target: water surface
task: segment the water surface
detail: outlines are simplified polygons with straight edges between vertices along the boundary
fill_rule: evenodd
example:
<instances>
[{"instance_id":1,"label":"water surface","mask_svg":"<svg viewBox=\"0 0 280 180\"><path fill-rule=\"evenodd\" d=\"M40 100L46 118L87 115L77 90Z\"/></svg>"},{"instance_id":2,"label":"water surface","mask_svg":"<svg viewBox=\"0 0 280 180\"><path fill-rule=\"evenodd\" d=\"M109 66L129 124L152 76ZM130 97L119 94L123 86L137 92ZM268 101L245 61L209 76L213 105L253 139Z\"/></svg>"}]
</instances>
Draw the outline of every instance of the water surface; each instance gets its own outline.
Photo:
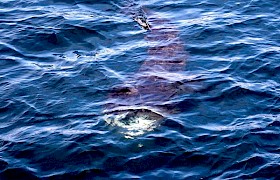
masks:
<instances>
[{"instance_id":1,"label":"water surface","mask_svg":"<svg viewBox=\"0 0 280 180\"><path fill-rule=\"evenodd\" d=\"M278 179L280 172L280 121L279 112L280 78L278 61L280 57L279 18L279 4L277 0L227 1L216 0L192 1L182 0L178 1L162 0L126 2L122 1L44 0L23 1L5 0L0 2L0 147L0 179L122 179L135 178L152 179L157 178L180 179ZM149 49L151 45L148 37L151 32L141 28L132 18L141 9L147 10L146 18L159 17L166 19L176 31L186 55L186 66L175 76L168 76L170 82L179 82L184 90L171 97L160 102L165 111L151 129L145 128L134 136L126 136L129 129L106 122L104 113L113 90L133 81L146 60L151 56Z\"/></svg>"}]
</instances>

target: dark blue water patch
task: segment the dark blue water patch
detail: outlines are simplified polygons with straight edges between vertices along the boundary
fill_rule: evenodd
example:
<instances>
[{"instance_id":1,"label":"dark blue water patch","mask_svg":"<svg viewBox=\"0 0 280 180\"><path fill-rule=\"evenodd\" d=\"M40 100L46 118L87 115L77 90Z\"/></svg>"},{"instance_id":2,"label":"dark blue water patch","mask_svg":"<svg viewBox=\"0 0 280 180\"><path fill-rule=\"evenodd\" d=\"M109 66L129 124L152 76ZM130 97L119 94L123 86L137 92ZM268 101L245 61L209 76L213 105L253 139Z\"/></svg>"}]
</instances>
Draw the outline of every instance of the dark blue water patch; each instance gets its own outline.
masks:
<instances>
[{"instance_id":1,"label":"dark blue water patch","mask_svg":"<svg viewBox=\"0 0 280 180\"><path fill-rule=\"evenodd\" d=\"M1 59L0 61L0 65L3 69L7 69L12 67L15 66L19 65L20 63L15 59L11 59L5 58L7 59Z\"/></svg>"},{"instance_id":2,"label":"dark blue water patch","mask_svg":"<svg viewBox=\"0 0 280 180\"><path fill-rule=\"evenodd\" d=\"M0 162L0 171L4 170L8 165L8 163L2 160ZM3 144L2 143L2 145L3 145Z\"/></svg>"},{"instance_id":3,"label":"dark blue water patch","mask_svg":"<svg viewBox=\"0 0 280 180\"><path fill-rule=\"evenodd\" d=\"M18 51L15 47L6 45L7 44L2 44L0 45L1 47L0 52L4 55L8 55L19 56L19 57L23 55L19 52Z\"/></svg>"},{"instance_id":4,"label":"dark blue water patch","mask_svg":"<svg viewBox=\"0 0 280 180\"><path fill-rule=\"evenodd\" d=\"M275 172L276 175L272 178L278 179L279 177L279 165L277 164L273 164L271 165L270 165L262 169L261 169L254 173L246 175L241 176L241 178L250 178L255 177L266 178L270 178L271 176L270 172Z\"/></svg>"},{"instance_id":5,"label":"dark blue water patch","mask_svg":"<svg viewBox=\"0 0 280 180\"><path fill-rule=\"evenodd\" d=\"M170 153L164 152L160 153L153 153L147 156L138 158L135 158L128 161L123 166L125 170L134 173L141 173L147 171L151 171L155 169L160 168L170 161L170 159L175 155Z\"/></svg>"},{"instance_id":6,"label":"dark blue water patch","mask_svg":"<svg viewBox=\"0 0 280 180\"><path fill-rule=\"evenodd\" d=\"M66 173L63 175L53 175L48 177L44 177L44 179L55 179L53 180L60 179L78 179L93 179L91 178L98 179L107 179L111 176L108 173L101 169L91 169L89 170L85 170L80 172L76 172Z\"/></svg>"},{"instance_id":7,"label":"dark blue water patch","mask_svg":"<svg viewBox=\"0 0 280 180\"><path fill-rule=\"evenodd\" d=\"M12 169L8 169L1 173L0 178L4 180L12 179L16 179L20 177L21 177L22 180L29 180L29 179L31 180L40 179L34 175L32 175L33 173L25 169L21 168L10 168Z\"/></svg>"}]
</instances>

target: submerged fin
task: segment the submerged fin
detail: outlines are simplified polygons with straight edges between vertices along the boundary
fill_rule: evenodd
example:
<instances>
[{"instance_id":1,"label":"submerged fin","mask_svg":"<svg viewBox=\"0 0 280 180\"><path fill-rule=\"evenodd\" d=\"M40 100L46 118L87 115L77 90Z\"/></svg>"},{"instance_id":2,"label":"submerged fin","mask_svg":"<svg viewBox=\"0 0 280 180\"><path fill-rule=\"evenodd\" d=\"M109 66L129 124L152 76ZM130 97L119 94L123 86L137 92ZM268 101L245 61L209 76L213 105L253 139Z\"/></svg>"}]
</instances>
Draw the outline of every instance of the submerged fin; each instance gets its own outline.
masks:
<instances>
[{"instance_id":1,"label":"submerged fin","mask_svg":"<svg viewBox=\"0 0 280 180\"><path fill-rule=\"evenodd\" d=\"M150 30L151 28L146 18L142 16L137 16L133 18L142 28L146 30Z\"/></svg>"}]
</instances>

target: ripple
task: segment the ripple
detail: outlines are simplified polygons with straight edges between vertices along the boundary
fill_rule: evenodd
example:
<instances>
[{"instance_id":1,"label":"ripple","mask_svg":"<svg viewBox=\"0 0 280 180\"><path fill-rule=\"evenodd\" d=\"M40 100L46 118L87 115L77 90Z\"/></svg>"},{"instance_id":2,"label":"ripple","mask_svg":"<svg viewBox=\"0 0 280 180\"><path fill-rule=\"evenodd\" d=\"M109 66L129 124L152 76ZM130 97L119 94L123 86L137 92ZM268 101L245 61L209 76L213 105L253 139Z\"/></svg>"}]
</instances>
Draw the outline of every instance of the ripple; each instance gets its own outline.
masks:
<instances>
[{"instance_id":1,"label":"ripple","mask_svg":"<svg viewBox=\"0 0 280 180\"><path fill-rule=\"evenodd\" d=\"M48 176L44 176L44 178L51 179L82 179L99 178L108 178L110 177L108 173L101 169L86 169L88 170L74 172L64 173L59 174L55 174Z\"/></svg>"}]
</instances>

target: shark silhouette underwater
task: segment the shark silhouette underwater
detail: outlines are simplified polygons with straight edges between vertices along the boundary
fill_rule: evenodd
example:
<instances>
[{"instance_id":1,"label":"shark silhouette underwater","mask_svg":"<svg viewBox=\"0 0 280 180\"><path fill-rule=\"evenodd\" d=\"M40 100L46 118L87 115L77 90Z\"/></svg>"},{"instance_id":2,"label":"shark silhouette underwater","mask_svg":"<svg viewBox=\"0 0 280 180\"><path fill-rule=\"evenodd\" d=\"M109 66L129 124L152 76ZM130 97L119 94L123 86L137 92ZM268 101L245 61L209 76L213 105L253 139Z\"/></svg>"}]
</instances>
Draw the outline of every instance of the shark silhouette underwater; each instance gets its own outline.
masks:
<instances>
[{"instance_id":1,"label":"shark silhouette underwater","mask_svg":"<svg viewBox=\"0 0 280 180\"><path fill-rule=\"evenodd\" d=\"M174 24L173 24L168 20L160 17L156 14L150 15L149 22L143 13L135 16L133 18L142 28L147 30L145 38L149 44L148 53L147 51L148 57L140 67L139 71L134 75L130 81L119 87L113 88L112 92L109 95L108 102L104 111L104 118L107 123L122 129L122 131L127 137L131 137L141 135L148 131L152 130L158 125L160 121L166 117L166 114L171 113L172 109L167 105L169 100L181 91L182 82L178 80L184 71L187 57L187 53L184 48L183 42L179 39L179 33Z\"/></svg>"}]
</instances>

